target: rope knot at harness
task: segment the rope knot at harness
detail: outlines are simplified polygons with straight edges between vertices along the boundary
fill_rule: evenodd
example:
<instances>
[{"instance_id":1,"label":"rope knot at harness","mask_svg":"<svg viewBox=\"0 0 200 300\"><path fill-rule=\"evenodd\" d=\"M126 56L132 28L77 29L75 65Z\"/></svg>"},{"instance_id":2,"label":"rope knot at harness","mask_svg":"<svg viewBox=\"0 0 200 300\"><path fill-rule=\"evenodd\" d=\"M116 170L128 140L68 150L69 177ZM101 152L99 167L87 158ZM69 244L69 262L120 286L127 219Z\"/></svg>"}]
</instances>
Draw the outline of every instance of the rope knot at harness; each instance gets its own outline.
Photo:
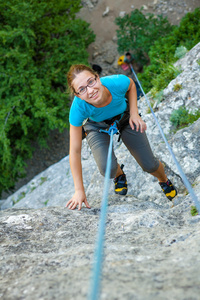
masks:
<instances>
[{"instance_id":1,"label":"rope knot at harness","mask_svg":"<svg viewBox=\"0 0 200 300\"><path fill-rule=\"evenodd\" d=\"M108 130L106 130L100 129L99 132L107 133L107 134L111 135L112 131L114 135L115 134L119 134L119 130L117 126L118 121L115 121L115 122L111 124Z\"/></svg>"}]
</instances>

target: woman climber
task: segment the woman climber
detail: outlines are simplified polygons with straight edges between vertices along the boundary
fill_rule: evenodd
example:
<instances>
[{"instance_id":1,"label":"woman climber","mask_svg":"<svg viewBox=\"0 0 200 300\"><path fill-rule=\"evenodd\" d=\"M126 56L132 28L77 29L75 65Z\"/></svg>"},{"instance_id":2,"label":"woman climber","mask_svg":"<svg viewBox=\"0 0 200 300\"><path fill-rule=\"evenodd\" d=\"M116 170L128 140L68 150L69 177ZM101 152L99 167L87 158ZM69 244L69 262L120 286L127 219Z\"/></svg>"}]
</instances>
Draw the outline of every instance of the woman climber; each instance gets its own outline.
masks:
<instances>
[{"instance_id":1,"label":"woman climber","mask_svg":"<svg viewBox=\"0 0 200 300\"><path fill-rule=\"evenodd\" d=\"M70 115L69 119L70 123L70 165L74 182L75 189L75 193L65 206L70 209L74 209L78 206L79 211L84 203L88 209L90 206L87 200L83 184L81 158L82 136L82 126L87 134L86 138L98 167L101 174L105 176L108 149L110 140L110 135L98 131L101 129L106 130L112 122L118 121L122 141L143 170L151 174L157 178L162 189L169 200L172 200L177 194L176 189L166 175L162 164L153 154L151 149L145 132L146 128L146 124L139 115L137 105L137 95L135 83L132 79L124 75L113 75L100 78L98 74L92 69L87 66L81 65L73 65L68 72L67 77L68 85L75 96L70 111ZM114 151L112 151L111 178L114 178L115 194L126 195L127 191L127 182L125 173L123 171L123 167L118 164Z\"/></svg>"}]
</instances>

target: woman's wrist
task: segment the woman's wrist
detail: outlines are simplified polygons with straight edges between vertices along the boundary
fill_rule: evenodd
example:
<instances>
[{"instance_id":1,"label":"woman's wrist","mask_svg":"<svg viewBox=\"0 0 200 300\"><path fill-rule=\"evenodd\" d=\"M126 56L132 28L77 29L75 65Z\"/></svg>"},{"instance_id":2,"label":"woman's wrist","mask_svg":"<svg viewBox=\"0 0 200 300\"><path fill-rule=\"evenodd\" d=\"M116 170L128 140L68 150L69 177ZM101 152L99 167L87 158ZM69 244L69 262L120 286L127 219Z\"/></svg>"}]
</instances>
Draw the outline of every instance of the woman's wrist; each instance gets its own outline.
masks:
<instances>
[{"instance_id":1,"label":"woman's wrist","mask_svg":"<svg viewBox=\"0 0 200 300\"><path fill-rule=\"evenodd\" d=\"M80 188L75 188L75 192L79 193L82 192L80 193L85 193L84 187Z\"/></svg>"},{"instance_id":2,"label":"woman's wrist","mask_svg":"<svg viewBox=\"0 0 200 300\"><path fill-rule=\"evenodd\" d=\"M139 114L138 110L135 110L131 111L130 109L130 115L133 116L138 116Z\"/></svg>"}]
</instances>

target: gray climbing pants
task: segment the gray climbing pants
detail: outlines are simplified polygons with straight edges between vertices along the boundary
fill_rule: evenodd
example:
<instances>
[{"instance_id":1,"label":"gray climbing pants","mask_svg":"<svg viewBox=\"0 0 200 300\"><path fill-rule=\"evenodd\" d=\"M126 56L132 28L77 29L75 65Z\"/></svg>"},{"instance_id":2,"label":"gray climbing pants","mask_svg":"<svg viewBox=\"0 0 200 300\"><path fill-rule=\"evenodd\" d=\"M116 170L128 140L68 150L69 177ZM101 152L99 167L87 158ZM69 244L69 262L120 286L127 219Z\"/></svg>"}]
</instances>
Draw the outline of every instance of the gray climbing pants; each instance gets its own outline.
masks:
<instances>
[{"instance_id":1,"label":"gray climbing pants","mask_svg":"<svg viewBox=\"0 0 200 300\"><path fill-rule=\"evenodd\" d=\"M150 146L145 132L143 133L131 129L130 125L126 125L121 133L121 138L123 142L132 155L144 171L149 173L153 173L158 169L159 165L159 161L153 154ZM110 138L109 134L97 132L100 129L106 130L109 126L104 122L93 122L90 118L84 126L84 130L89 132L86 138L95 160L101 174L105 176L106 167L108 150L110 142ZM117 159L115 155L114 150L112 150L111 176L111 178L114 178L116 174L118 165Z\"/></svg>"}]
</instances>

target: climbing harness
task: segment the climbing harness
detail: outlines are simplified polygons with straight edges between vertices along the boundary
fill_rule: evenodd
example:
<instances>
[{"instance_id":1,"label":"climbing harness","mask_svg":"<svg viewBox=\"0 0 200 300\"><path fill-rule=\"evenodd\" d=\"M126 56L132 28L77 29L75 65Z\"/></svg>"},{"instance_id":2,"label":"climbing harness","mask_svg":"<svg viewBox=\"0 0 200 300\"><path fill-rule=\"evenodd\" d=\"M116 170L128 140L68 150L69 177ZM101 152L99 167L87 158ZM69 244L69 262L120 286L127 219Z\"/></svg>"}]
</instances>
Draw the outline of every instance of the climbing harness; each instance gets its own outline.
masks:
<instances>
[{"instance_id":1,"label":"climbing harness","mask_svg":"<svg viewBox=\"0 0 200 300\"><path fill-rule=\"evenodd\" d=\"M118 115L110 119L107 119L101 122L105 123L110 126L116 122L116 123L118 130L116 133L118 136L119 134L118 141L119 142L121 138L121 134L123 130L129 123L130 114L129 111L129 104L127 100L127 107L124 113ZM105 130L101 129L94 129L84 130L83 126L82 128L82 139L84 139L90 132L95 131L103 133L107 133L111 130L109 126L108 129ZM140 116L142 115L140 114L139 114ZM87 120L90 121L90 119Z\"/></svg>"},{"instance_id":2,"label":"climbing harness","mask_svg":"<svg viewBox=\"0 0 200 300\"><path fill-rule=\"evenodd\" d=\"M132 64L130 64L130 67L132 72L136 79L139 86L145 98L148 105L155 120L160 132L163 139L176 165L184 184L188 190L193 201L200 215L200 203L194 191L185 174L182 169L173 152L166 138L162 129L154 112L146 95L134 70Z\"/></svg>"},{"instance_id":3,"label":"climbing harness","mask_svg":"<svg viewBox=\"0 0 200 300\"><path fill-rule=\"evenodd\" d=\"M92 281L92 288L90 296L89 294L89 299L91 300L95 300L99 299L100 289L100 280L102 268L103 256L103 251L105 235L105 230L106 220L108 201L109 186L110 180L109 182L111 171L111 161L112 155L113 135L118 132L117 124L116 120L110 127L108 131L104 132L110 135L110 142L108 151L107 162L106 173L105 171L104 188L102 201L101 208L101 212L98 231L98 235L96 248L94 265Z\"/></svg>"},{"instance_id":4,"label":"climbing harness","mask_svg":"<svg viewBox=\"0 0 200 300\"><path fill-rule=\"evenodd\" d=\"M106 133L110 135L111 135L111 133L115 134L119 134L119 131L117 127L117 121L114 122L114 123L109 126L108 130L106 130L100 129L99 132Z\"/></svg>"}]
</instances>

